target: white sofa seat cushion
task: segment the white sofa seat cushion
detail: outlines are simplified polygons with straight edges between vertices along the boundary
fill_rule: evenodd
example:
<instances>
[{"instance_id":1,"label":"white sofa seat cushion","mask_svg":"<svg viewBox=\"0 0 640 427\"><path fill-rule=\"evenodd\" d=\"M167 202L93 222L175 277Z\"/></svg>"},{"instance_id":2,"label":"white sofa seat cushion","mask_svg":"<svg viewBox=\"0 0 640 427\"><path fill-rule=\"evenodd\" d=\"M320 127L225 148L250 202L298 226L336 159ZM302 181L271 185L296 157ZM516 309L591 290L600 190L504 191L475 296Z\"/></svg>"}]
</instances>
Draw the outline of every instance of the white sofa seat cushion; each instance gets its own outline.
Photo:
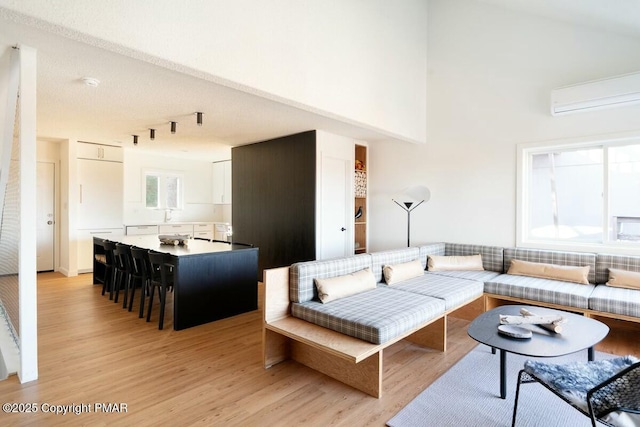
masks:
<instances>
[{"instance_id":1,"label":"white sofa seat cushion","mask_svg":"<svg viewBox=\"0 0 640 427\"><path fill-rule=\"evenodd\" d=\"M502 295L542 302L544 302L573 307L587 309L589 304L589 297L593 291L596 285L586 284L581 284L549 279L504 274L496 277L485 283L484 292L491 294Z\"/></svg>"},{"instance_id":2,"label":"white sofa seat cushion","mask_svg":"<svg viewBox=\"0 0 640 427\"><path fill-rule=\"evenodd\" d=\"M301 303L291 303L291 311L293 316L332 330L376 344L382 344L400 335L444 314L445 304L443 300L396 290L385 286L336 300L328 304L323 304L318 301L309 301Z\"/></svg>"},{"instance_id":3,"label":"white sofa seat cushion","mask_svg":"<svg viewBox=\"0 0 640 427\"><path fill-rule=\"evenodd\" d=\"M623 315L635 317L640 317L640 290L633 289L619 288L603 285L597 285L589 298L589 308L593 310Z\"/></svg>"}]
</instances>

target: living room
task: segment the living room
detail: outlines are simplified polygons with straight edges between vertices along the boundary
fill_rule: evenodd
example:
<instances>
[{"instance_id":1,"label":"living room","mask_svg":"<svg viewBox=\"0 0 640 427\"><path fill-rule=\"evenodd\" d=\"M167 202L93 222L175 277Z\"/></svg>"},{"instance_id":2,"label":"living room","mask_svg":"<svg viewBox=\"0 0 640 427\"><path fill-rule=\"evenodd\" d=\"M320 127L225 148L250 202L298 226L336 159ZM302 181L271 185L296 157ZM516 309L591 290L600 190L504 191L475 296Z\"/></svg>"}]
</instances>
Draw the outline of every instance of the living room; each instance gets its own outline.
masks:
<instances>
[{"instance_id":1,"label":"living room","mask_svg":"<svg viewBox=\"0 0 640 427\"><path fill-rule=\"evenodd\" d=\"M347 75L332 76L331 82L343 80L343 85L353 84L361 91L358 102L344 95L339 87L320 86L307 98L297 94L290 98L307 101L320 97L312 106L380 130L391 136L369 141L370 233L371 251L403 247L406 241L406 214L391 201L391 196L407 186L424 185L431 189L431 199L412 214L411 242L420 243L442 241L515 247L518 242L518 144L565 143L604 139L616 136L639 136L637 118L640 107L634 106L573 115L554 117L548 112L550 91L557 87L636 72L640 66L640 35L621 21L599 22L585 10L569 18L526 12L499 1L431 0L427 2L409 2L397 25L407 29L398 38L416 36L407 52L400 52L395 59L404 59L388 66L388 76L377 75L371 86L355 84L367 72L364 66ZM283 376L304 375L307 386L299 389L299 397L321 384L348 401L339 406L345 412L363 402L366 398L300 366L290 364L281 369ZM383 414L393 412L390 407L403 405L425 384L413 382L409 391L392 400L365 404L370 409L384 405ZM307 424L340 423L340 414L317 415L336 401L332 400L315 412L318 418L309 419L297 414ZM248 340L253 346L251 369L259 370L257 316L249 328L254 334ZM397 376L388 378L394 391L401 389L401 383L412 375L411 371L396 369ZM2 6L29 14L42 5L32 1L23 6L1 1ZM463 325L459 334L460 350L447 357L457 358L470 349ZM264 59L241 71L248 74L257 67L264 73L280 71L267 68L268 59ZM419 357L420 351L415 349L410 356L400 350L390 364L402 365L404 358ZM432 366L441 371L454 362L445 356ZM388 28L380 36L379 42L395 37ZM391 59L382 54L377 63L383 65ZM381 425L387 420L380 416L370 422ZM201 385L203 395L216 386ZM393 42L384 52L402 48ZM357 5L366 9L383 6L381 1L373 6ZM377 96L371 95L376 84L381 86ZM429 372L424 375L433 379L439 372ZM409 94L411 87L416 87L413 100ZM19 397L20 391L10 390L12 396ZM331 63L325 55L317 61ZM283 399L279 405L287 411L287 405ZM326 100L316 93L326 91ZM237 53L227 51L228 59ZM102 396L114 400L120 396Z\"/></svg>"}]
</instances>

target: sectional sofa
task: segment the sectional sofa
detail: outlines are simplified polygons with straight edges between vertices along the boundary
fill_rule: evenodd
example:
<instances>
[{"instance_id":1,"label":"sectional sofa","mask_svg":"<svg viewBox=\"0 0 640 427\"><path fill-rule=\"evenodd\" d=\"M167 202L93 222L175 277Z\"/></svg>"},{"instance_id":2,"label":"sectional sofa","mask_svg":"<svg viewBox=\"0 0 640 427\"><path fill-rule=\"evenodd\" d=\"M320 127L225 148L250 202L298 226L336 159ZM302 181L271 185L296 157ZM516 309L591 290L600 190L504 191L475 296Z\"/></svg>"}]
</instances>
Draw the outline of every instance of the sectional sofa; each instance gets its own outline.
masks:
<instances>
[{"instance_id":1,"label":"sectional sofa","mask_svg":"<svg viewBox=\"0 0 640 427\"><path fill-rule=\"evenodd\" d=\"M445 243L434 243L417 247L350 256L345 258L297 263L287 267L265 271L264 292L263 356L266 368L286 359L293 359L376 397L382 396L382 355L384 348L402 339L407 340L446 352L446 321L448 314L478 299L483 299L485 311L503 304L521 303L557 308L593 317L602 316L640 323L640 288L606 286L610 272L640 274L640 257ZM512 265L522 269L516 272Z\"/></svg>"}]
</instances>

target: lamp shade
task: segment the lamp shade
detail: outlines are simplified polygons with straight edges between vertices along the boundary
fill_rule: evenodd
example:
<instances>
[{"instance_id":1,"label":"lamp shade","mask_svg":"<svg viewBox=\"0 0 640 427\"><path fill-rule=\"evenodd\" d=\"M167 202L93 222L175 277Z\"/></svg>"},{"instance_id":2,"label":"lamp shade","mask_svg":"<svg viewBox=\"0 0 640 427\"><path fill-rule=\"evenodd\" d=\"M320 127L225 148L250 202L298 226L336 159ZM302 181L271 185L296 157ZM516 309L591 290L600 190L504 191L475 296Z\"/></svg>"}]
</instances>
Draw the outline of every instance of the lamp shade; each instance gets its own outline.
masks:
<instances>
[{"instance_id":1,"label":"lamp shade","mask_svg":"<svg viewBox=\"0 0 640 427\"><path fill-rule=\"evenodd\" d=\"M425 186L414 186L407 188L393 197L393 199L397 201L406 205L408 203L412 204L422 202L426 202L430 200L431 194L429 189Z\"/></svg>"}]
</instances>

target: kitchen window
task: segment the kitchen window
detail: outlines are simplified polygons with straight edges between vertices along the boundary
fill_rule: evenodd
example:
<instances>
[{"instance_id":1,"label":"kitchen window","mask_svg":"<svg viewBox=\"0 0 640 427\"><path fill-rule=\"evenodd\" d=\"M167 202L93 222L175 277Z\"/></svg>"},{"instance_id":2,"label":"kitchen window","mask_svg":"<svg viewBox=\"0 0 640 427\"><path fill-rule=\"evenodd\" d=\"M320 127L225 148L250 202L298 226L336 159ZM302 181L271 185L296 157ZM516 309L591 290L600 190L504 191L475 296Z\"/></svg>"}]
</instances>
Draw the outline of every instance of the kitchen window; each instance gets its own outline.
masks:
<instances>
[{"instance_id":1,"label":"kitchen window","mask_svg":"<svg viewBox=\"0 0 640 427\"><path fill-rule=\"evenodd\" d=\"M183 179L182 175L177 173L155 172L145 172L145 207L152 209L160 209L171 210L182 209L183 201Z\"/></svg>"},{"instance_id":2,"label":"kitchen window","mask_svg":"<svg viewBox=\"0 0 640 427\"><path fill-rule=\"evenodd\" d=\"M598 250L607 249L613 252L628 252L640 249L640 136L570 143L532 146L522 145L518 147L518 245L524 246L568 250Z\"/></svg>"}]
</instances>

